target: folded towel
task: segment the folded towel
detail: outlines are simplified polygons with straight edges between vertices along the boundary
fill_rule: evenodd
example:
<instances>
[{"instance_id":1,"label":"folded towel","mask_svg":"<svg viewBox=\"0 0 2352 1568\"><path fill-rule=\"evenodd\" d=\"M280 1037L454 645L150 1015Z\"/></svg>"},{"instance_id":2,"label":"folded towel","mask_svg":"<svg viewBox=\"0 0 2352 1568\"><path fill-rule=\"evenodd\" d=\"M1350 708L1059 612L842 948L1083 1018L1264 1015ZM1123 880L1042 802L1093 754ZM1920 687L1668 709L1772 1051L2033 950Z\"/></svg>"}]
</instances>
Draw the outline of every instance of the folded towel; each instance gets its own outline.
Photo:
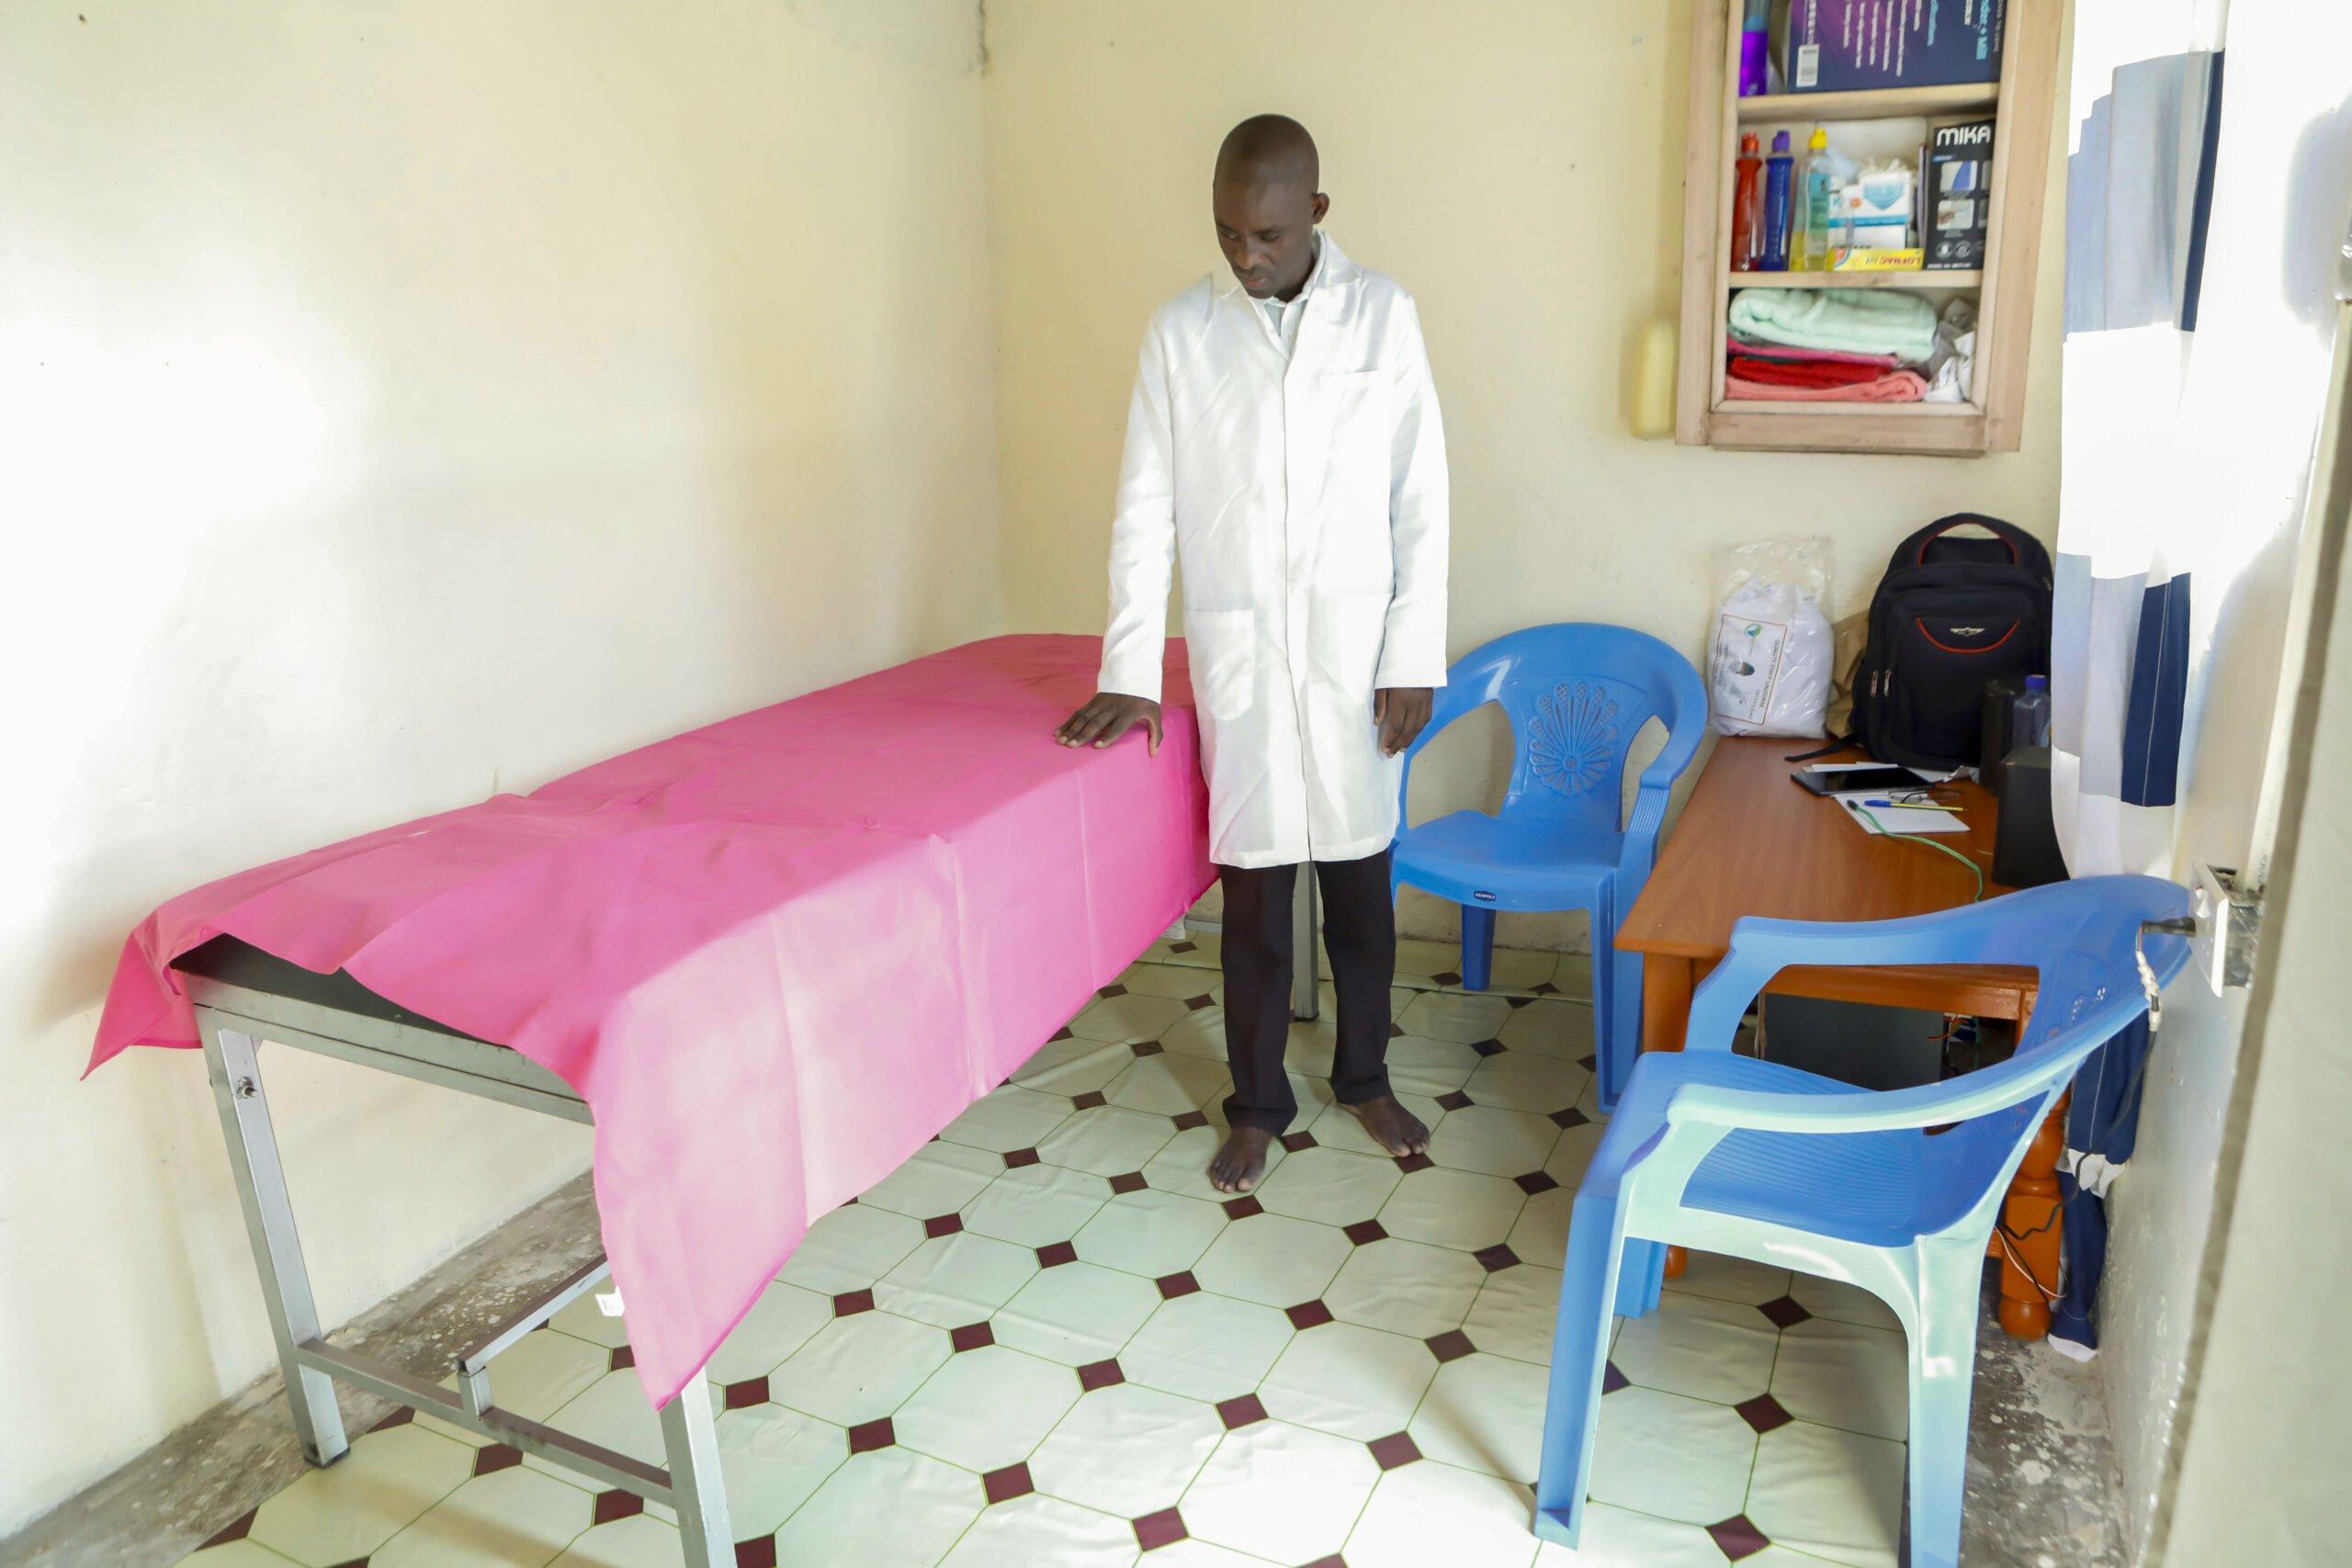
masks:
<instances>
[{"instance_id":1,"label":"folded towel","mask_svg":"<svg viewBox=\"0 0 2352 1568\"><path fill-rule=\"evenodd\" d=\"M1894 355L1905 362L1924 363L1935 349L1936 310L1925 299L1894 288L1849 288L1792 289L1750 288L1733 296L1728 325L1737 334L1800 347Z\"/></svg>"},{"instance_id":2,"label":"folded towel","mask_svg":"<svg viewBox=\"0 0 2352 1568\"><path fill-rule=\"evenodd\" d=\"M1826 361L1788 361L1752 357L1743 354L1735 355L1729 360L1728 374L1744 381L1783 387L1821 389L1849 386L1877 380L1887 373L1887 366Z\"/></svg>"},{"instance_id":3,"label":"folded towel","mask_svg":"<svg viewBox=\"0 0 2352 1568\"><path fill-rule=\"evenodd\" d=\"M1725 399L1837 402L1905 402L1921 401L1927 389L1927 381L1914 371L1897 369L1872 380L1849 386L1815 388L1781 386L1726 376Z\"/></svg>"},{"instance_id":4,"label":"folded towel","mask_svg":"<svg viewBox=\"0 0 2352 1568\"><path fill-rule=\"evenodd\" d=\"M1786 361L1807 361L1846 363L1892 368L1899 363L1894 354L1865 354L1838 350L1797 347L1729 333L1726 345L1733 355L1757 356Z\"/></svg>"}]
</instances>

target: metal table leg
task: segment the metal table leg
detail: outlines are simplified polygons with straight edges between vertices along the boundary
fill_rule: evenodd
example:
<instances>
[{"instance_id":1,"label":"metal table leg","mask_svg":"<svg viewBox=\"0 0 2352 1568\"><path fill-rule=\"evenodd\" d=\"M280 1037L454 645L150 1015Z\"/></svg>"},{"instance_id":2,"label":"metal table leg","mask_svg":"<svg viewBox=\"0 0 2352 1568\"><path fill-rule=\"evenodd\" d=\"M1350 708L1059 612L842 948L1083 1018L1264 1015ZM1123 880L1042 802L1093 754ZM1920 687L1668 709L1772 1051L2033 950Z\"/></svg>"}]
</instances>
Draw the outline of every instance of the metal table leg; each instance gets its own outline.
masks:
<instances>
[{"instance_id":1,"label":"metal table leg","mask_svg":"<svg viewBox=\"0 0 2352 1568\"><path fill-rule=\"evenodd\" d=\"M198 1021L209 1069L274 1337L279 1352L288 1402L302 1447L312 1464L328 1465L349 1450L332 1378L300 1359L296 1348L321 1337L321 1327L302 1255L258 1066L255 1037L219 1027L207 1011L199 1010Z\"/></svg>"},{"instance_id":2,"label":"metal table leg","mask_svg":"<svg viewBox=\"0 0 2352 1568\"><path fill-rule=\"evenodd\" d=\"M737 1560L721 1471L708 1384L699 1371L660 1415L673 1497L687 1568L734 1568Z\"/></svg>"}]
</instances>

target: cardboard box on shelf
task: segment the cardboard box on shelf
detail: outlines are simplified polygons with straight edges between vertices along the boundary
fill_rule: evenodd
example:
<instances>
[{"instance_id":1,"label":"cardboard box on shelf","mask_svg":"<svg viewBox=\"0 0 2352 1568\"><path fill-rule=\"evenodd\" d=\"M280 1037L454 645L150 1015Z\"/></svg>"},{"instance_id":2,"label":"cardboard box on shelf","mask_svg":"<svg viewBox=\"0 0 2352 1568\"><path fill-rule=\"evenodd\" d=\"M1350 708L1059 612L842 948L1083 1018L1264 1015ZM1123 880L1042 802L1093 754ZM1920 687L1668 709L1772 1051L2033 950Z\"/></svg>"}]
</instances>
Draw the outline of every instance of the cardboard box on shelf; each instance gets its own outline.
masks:
<instances>
[{"instance_id":1,"label":"cardboard box on shelf","mask_svg":"<svg viewBox=\"0 0 2352 1568\"><path fill-rule=\"evenodd\" d=\"M1830 251L1829 270L1843 272L1887 272L1921 270L1924 253L1919 247L1897 248L1846 247Z\"/></svg>"},{"instance_id":2,"label":"cardboard box on shelf","mask_svg":"<svg viewBox=\"0 0 2352 1568\"><path fill-rule=\"evenodd\" d=\"M2007 0L1791 0L1783 48L1783 70L1788 92L1844 91L1992 82L1999 79Z\"/></svg>"},{"instance_id":3,"label":"cardboard box on shelf","mask_svg":"<svg viewBox=\"0 0 2352 1568\"><path fill-rule=\"evenodd\" d=\"M1986 118L1932 127L1925 156L1921 229L1928 269L1980 269L1984 264L1990 193L1995 120Z\"/></svg>"}]
</instances>

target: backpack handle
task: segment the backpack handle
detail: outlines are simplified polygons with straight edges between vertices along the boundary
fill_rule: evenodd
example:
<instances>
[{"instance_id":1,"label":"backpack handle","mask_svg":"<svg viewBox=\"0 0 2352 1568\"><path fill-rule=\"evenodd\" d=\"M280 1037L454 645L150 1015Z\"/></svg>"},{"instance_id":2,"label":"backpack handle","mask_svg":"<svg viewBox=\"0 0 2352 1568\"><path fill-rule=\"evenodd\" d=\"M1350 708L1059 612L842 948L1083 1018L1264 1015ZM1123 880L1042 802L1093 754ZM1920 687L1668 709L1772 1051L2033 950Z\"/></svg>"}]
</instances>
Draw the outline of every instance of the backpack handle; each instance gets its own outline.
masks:
<instances>
[{"instance_id":1,"label":"backpack handle","mask_svg":"<svg viewBox=\"0 0 2352 1568\"><path fill-rule=\"evenodd\" d=\"M1914 536L1913 565L1924 565L1927 547L1942 535L1962 526L1977 525L1994 534L2008 549L2014 565L2028 565L2026 554L2019 548L2019 539L2038 548L2038 542L2015 525L1998 519L1974 513L1962 513L1940 518Z\"/></svg>"}]
</instances>

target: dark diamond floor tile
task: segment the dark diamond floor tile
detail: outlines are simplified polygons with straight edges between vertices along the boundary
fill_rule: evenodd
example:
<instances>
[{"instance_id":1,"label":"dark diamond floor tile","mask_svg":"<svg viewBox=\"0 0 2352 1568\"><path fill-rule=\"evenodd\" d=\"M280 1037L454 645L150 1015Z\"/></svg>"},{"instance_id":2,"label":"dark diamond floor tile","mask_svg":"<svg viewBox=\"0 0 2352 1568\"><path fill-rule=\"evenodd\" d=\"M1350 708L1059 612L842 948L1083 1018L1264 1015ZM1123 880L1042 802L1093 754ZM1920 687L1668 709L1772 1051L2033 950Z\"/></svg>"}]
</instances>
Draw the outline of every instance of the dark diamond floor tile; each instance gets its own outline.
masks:
<instances>
[{"instance_id":1,"label":"dark diamond floor tile","mask_svg":"<svg viewBox=\"0 0 2352 1568\"><path fill-rule=\"evenodd\" d=\"M1395 1163L1400 1171L1408 1174L1433 1168L1434 1160L1424 1152L1396 1157Z\"/></svg>"},{"instance_id":2,"label":"dark diamond floor tile","mask_svg":"<svg viewBox=\"0 0 2352 1568\"><path fill-rule=\"evenodd\" d=\"M1268 1419L1269 1416L1258 1395L1252 1393L1217 1403L1215 1407L1224 1426L1229 1430Z\"/></svg>"},{"instance_id":3,"label":"dark diamond floor tile","mask_svg":"<svg viewBox=\"0 0 2352 1568\"><path fill-rule=\"evenodd\" d=\"M1110 999L1128 994L1126 987L1114 983L1101 987L1096 994L1102 999Z\"/></svg>"},{"instance_id":4,"label":"dark diamond floor tile","mask_svg":"<svg viewBox=\"0 0 2352 1568\"><path fill-rule=\"evenodd\" d=\"M1222 1206L1229 1220L1237 1221L1264 1213L1262 1203L1253 1196L1244 1195L1225 1201Z\"/></svg>"},{"instance_id":5,"label":"dark diamond floor tile","mask_svg":"<svg viewBox=\"0 0 2352 1568\"><path fill-rule=\"evenodd\" d=\"M1459 1329L1446 1332L1425 1340L1425 1344L1442 1364L1474 1354L1476 1348L1465 1334Z\"/></svg>"},{"instance_id":6,"label":"dark diamond floor tile","mask_svg":"<svg viewBox=\"0 0 2352 1568\"><path fill-rule=\"evenodd\" d=\"M1139 1170L1114 1176L1108 1179L1114 1195L1120 1195L1143 1190L1148 1185L1146 1178Z\"/></svg>"},{"instance_id":7,"label":"dark diamond floor tile","mask_svg":"<svg viewBox=\"0 0 2352 1568\"><path fill-rule=\"evenodd\" d=\"M1791 1422L1795 1418L1769 1393L1735 1405L1735 1410L1759 1435L1772 1431Z\"/></svg>"},{"instance_id":8,"label":"dark diamond floor tile","mask_svg":"<svg viewBox=\"0 0 2352 1568\"><path fill-rule=\"evenodd\" d=\"M1602 1392L1604 1396L1632 1385L1629 1379L1611 1360L1605 1362Z\"/></svg>"},{"instance_id":9,"label":"dark diamond floor tile","mask_svg":"<svg viewBox=\"0 0 2352 1568\"><path fill-rule=\"evenodd\" d=\"M1177 1508L1171 1507L1132 1520L1132 1526L1140 1549L1147 1552L1189 1539L1189 1532Z\"/></svg>"},{"instance_id":10,"label":"dark diamond floor tile","mask_svg":"<svg viewBox=\"0 0 2352 1568\"><path fill-rule=\"evenodd\" d=\"M1295 1153L1317 1146L1317 1141L1310 1133L1303 1132L1283 1134L1279 1140L1287 1152Z\"/></svg>"},{"instance_id":11,"label":"dark diamond floor tile","mask_svg":"<svg viewBox=\"0 0 2352 1568\"><path fill-rule=\"evenodd\" d=\"M1473 1043L1471 1048L1482 1057L1489 1057L1505 1052L1508 1048L1498 1039L1488 1039Z\"/></svg>"},{"instance_id":12,"label":"dark diamond floor tile","mask_svg":"<svg viewBox=\"0 0 2352 1568\"><path fill-rule=\"evenodd\" d=\"M1532 1004L1532 997L1514 995L1505 998L1510 1009L1517 1010Z\"/></svg>"},{"instance_id":13,"label":"dark diamond floor tile","mask_svg":"<svg viewBox=\"0 0 2352 1568\"><path fill-rule=\"evenodd\" d=\"M1528 1195L1532 1196L1556 1189L1561 1184L1546 1171L1538 1170L1514 1178L1516 1184Z\"/></svg>"},{"instance_id":14,"label":"dark diamond floor tile","mask_svg":"<svg viewBox=\"0 0 2352 1568\"><path fill-rule=\"evenodd\" d=\"M1126 1381L1123 1370L1116 1359L1083 1365L1075 1369L1083 1392L1091 1393L1100 1389L1123 1383Z\"/></svg>"},{"instance_id":15,"label":"dark diamond floor tile","mask_svg":"<svg viewBox=\"0 0 2352 1568\"><path fill-rule=\"evenodd\" d=\"M926 1237L935 1238L958 1232L963 1229L963 1221L959 1213L930 1217L923 1221Z\"/></svg>"},{"instance_id":16,"label":"dark diamond floor tile","mask_svg":"<svg viewBox=\"0 0 2352 1568\"><path fill-rule=\"evenodd\" d=\"M1475 1102L1466 1093L1457 1090L1436 1097L1436 1102L1441 1108L1450 1111L1469 1109Z\"/></svg>"},{"instance_id":17,"label":"dark diamond floor tile","mask_svg":"<svg viewBox=\"0 0 2352 1568\"><path fill-rule=\"evenodd\" d=\"M1406 1032L1399 1024L1392 1021L1389 1033L1391 1038L1399 1038L1404 1036Z\"/></svg>"},{"instance_id":18,"label":"dark diamond floor tile","mask_svg":"<svg viewBox=\"0 0 2352 1568\"><path fill-rule=\"evenodd\" d=\"M1430 976L1433 982L1440 987L1454 987L1462 985L1463 977L1460 974L1449 971L1439 973Z\"/></svg>"},{"instance_id":19,"label":"dark diamond floor tile","mask_svg":"<svg viewBox=\"0 0 2352 1568\"><path fill-rule=\"evenodd\" d=\"M1392 1470L1420 1460L1423 1456L1415 1442L1407 1432L1401 1431L1373 1440L1367 1445L1376 1462L1383 1471Z\"/></svg>"},{"instance_id":20,"label":"dark diamond floor tile","mask_svg":"<svg viewBox=\"0 0 2352 1568\"><path fill-rule=\"evenodd\" d=\"M1342 1555L1336 1553L1305 1565L1305 1568L1349 1568Z\"/></svg>"},{"instance_id":21,"label":"dark diamond floor tile","mask_svg":"<svg viewBox=\"0 0 2352 1568\"><path fill-rule=\"evenodd\" d=\"M984 1473L982 1478L987 1503L993 1505L1034 1493L1035 1486L1025 1462L1019 1462L1008 1467Z\"/></svg>"},{"instance_id":22,"label":"dark diamond floor tile","mask_svg":"<svg viewBox=\"0 0 2352 1568\"><path fill-rule=\"evenodd\" d=\"M1214 998L1206 993L1183 999L1188 1010L1198 1011L1214 1005Z\"/></svg>"},{"instance_id":23,"label":"dark diamond floor tile","mask_svg":"<svg viewBox=\"0 0 2352 1568\"><path fill-rule=\"evenodd\" d=\"M369 1559L366 1556L333 1565L333 1568L369 1568Z\"/></svg>"},{"instance_id":24,"label":"dark diamond floor tile","mask_svg":"<svg viewBox=\"0 0 2352 1568\"><path fill-rule=\"evenodd\" d=\"M951 1330L951 1344L953 1351L959 1353L988 1347L995 1343L991 1325L983 1321L956 1327Z\"/></svg>"},{"instance_id":25,"label":"dark diamond floor tile","mask_svg":"<svg viewBox=\"0 0 2352 1568\"><path fill-rule=\"evenodd\" d=\"M1790 1295L1785 1295L1759 1304L1758 1310L1778 1327L1784 1330L1810 1318L1812 1314Z\"/></svg>"},{"instance_id":26,"label":"dark diamond floor tile","mask_svg":"<svg viewBox=\"0 0 2352 1568\"><path fill-rule=\"evenodd\" d=\"M730 1411L769 1403L768 1378L763 1376L726 1385L724 1392L724 1408Z\"/></svg>"},{"instance_id":27,"label":"dark diamond floor tile","mask_svg":"<svg viewBox=\"0 0 2352 1568\"><path fill-rule=\"evenodd\" d=\"M1530 988L1535 995L1546 997L1559 994L1558 989L1552 982L1547 981L1540 983Z\"/></svg>"},{"instance_id":28,"label":"dark diamond floor tile","mask_svg":"<svg viewBox=\"0 0 2352 1568\"><path fill-rule=\"evenodd\" d=\"M1209 1120L1203 1111L1196 1110L1178 1114L1170 1119L1179 1132L1207 1125Z\"/></svg>"},{"instance_id":29,"label":"dark diamond floor tile","mask_svg":"<svg viewBox=\"0 0 2352 1568\"><path fill-rule=\"evenodd\" d=\"M1579 1064L1589 1072L1597 1072L1597 1055L1588 1055L1579 1059Z\"/></svg>"},{"instance_id":30,"label":"dark diamond floor tile","mask_svg":"<svg viewBox=\"0 0 2352 1568\"><path fill-rule=\"evenodd\" d=\"M1165 1047L1158 1041L1144 1041L1130 1043L1131 1052L1136 1058L1144 1058L1164 1053Z\"/></svg>"},{"instance_id":31,"label":"dark diamond floor tile","mask_svg":"<svg viewBox=\"0 0 2352 1568\"><path fill-rule=\"evenodd\" d=\"M599 1526L633 1517L645 1512L645 1503L642 1497L627 1490L613 1489L597 1494L592 1516L593 1524Z\"/></svg>"},{"instance_id":32,"label":"dark diamond floor tile","mask_svg":"<svg viewBox=\"0 0 2352 1568\"><path fill-rule=\"evenodd\" d=\"M1035 1251L1041 1268L1049 1269L1071 1263L1078 1259L1073 1243L1062 1241L1037 1247Z\"/></svg>"},{"instance_id":33,"label":"dark diamond floor tile","mask_svg":"<svg viewBox=\"0 0 2352 1568\"><path fill-rule=\"evenodd\" d=\"M1168 951L1172 953L1188 953L1198 950L1198 944L1188 940L1170 944Z\"/></svg>"},{"instance_id":34,"label":"dark diamond floor tile","mask_svg":"<svg viewBox=\"0 0 2352 1568\"><path fill-rule=\"evenodd\" d=\"M519 1449L504 1444L490 1444L477 1450L472 1473L477 1477L490 1474L523 1464L523 1456Z\"/></svg>"},{"instance_id":35,"label":"dark diamond floor tile","mask_svg":"<svg viewBox=\"0 0 2352 1568\"><path fill-rule=\"evenodd\" d=\"M369 1431L380 1431L409 1424L413 1421L416 1412L409 1406L399 1405L377 1423ZM625 1345L613 1352L612 1370L633 1365L633 1354L627 1362L617 1359L630 1353Z\"/></svg>"},{"instance_id":36,"label":"dark diamond floor tile","mask_svg":"<svg viewBox=\"0 0 2352 1568\"><path fill-rule=\"evenodd\" d=\"M1565 1130L1588 1123L1590 1118L1576 1107L1572 1106L1552 1113L1550 1119Z\"/></svg>"},{"instance_id":37,"label":"dark diamond floor tile","mask_svg":"<svg viewBox=\"0 0 2352 1568\"><path fill-rule=\"evenodd\" d=\"M1344 1227L1343 1234L1353 1245L1361 1247L1386 1238L1388 1234L1376 1219L1368 1219Z\"/></svg>"},{"instance_id":38,"label":"dark diamond floor tile","mask_svg":"<svg viewBox=\"0 0 2352 1568\"><path fill-rule=\"evenodd\" d=\"M1756 1525L1742 1514L1704 1528L1728 1561L1736 1562L1754 1555L1769 1548L1772 1543Z\"/></svg>"},{"instance_id":39,"label":"dark diamond floor tile","mask_svg":"<svg viewBox=\"0 0 2352 1568\"><path fill-rule=\"evenodd\" d=\"M255 1509L246 1511L203 1541L199 1550L209 1549L247 1539L258 1513Z\"/></svg>"},{"instance_id":40,"label":"dark diamond floor tile","mask_svg":"<svg viewBox=\"0 0 2352 1568\"><path fill-rule=\"evenodd\" d=\"M848 1448L852 1455L895 1446L896 1441L893 1425L890 1417L883 1417L874 1421L852 1427L847 1429Z\"/></svg>"},{"instance_id":41,"label":"dark diamond floor tile","mask_svg":"<svg viewBox=\"0 0 2352 1568\"><path fill-rule=\"evenodd\" d=\"M1200 1292L1202 1288L1191 1271L1181 1271L1156 1279L1155 1283L1163 1300L1171 1300Z\"/></svg>"},{"instance_id":42,"label":"dark diamond floor tile","mask_svg":"<svg viewBox=\"0 0 2352 1568\"><path fill-rule=\"evenodd\" d=\"M1495 1272L1518 1265L1521 1260L1506 1244L1498 1244L1476 1251L1472 1256L1489 1272Z\"/></svg>"},{"instance_id":43,"label":"dark diamond floor tile","mask_svg":"<svg viewBox=\"0 0 2352 1568\"><path fill-rule=\"evenodd\" d=\"M1008 1152L1001 1156L1007 1168L1017 1168L1038 1164L1041 1158L1038 1151L1033 1147Z\"/></svg>"},{"instance_id":44,"label":"dark diamond floor tile","mask_svg":"<svg viewBox=\"0 0 2352 1568\"><path fill-rule=\"evenodd\" d=\"M1082 1110L1102 1107L1107 1103L1106 1097L1099 1091L1088 1091L1071 1098L1074 1110Z\"/></svg>"},{"instance_id":45,"label":"dark diamond floor tile","mask_svg":"<svg viewBox=\"0 0 2352 1568\"><path fill-rule=\"evenodd\" d=\"M1057 1030L1054 1034L1049 1037L1049 1043L1063 1041L1074 1037L1073 1032L1066 1026Z\"/></svg>"},{"instance_id":46,"label":"dark diamond floor tile","mask_svg":"<svg viewBox=\"0 0 2352 1568\"><path fill-rule=\"evenodd\" d=\"M832 1298L835 1317L854 1315L875 1310L876 1303L873 1292L869 1289L838 1294Z\"/></svg>"},{"instance_id":47,"label":"dark diamond floor tile","mask_svg":"<svg viewBox=\"0 0 2352 1568\"><path fill-rule=\"evenodd\" d=\"M1330 1323L1335 1320L1335 1315L1320 1298L1286 1308L1285 1312L1294 1328L1302 1331Z\"/></svg>"},{"instance_id":48,"label":"dark diamond floor tile","mask_svg":"<svg viewBox=\"0 0 2352 1568\"><path fill-rule=\"evenodd\" d=\"M635 1364L633 1347L624 1345L612 1350L608 1364L609 1370L616 1371L633 1368Z\"/></svg>"},{"instance_id":49,"label":"dark diamond floor tile","mask_svg":"<svg viewBox=\"0 0 2352 1568\"><path fill-rule=\"evenodd\" d=\"M736 1568L777 1568L778 1559L776 1545L774 1535L740 1541L736 1544Z\"/></svg>"}]
</instances>

